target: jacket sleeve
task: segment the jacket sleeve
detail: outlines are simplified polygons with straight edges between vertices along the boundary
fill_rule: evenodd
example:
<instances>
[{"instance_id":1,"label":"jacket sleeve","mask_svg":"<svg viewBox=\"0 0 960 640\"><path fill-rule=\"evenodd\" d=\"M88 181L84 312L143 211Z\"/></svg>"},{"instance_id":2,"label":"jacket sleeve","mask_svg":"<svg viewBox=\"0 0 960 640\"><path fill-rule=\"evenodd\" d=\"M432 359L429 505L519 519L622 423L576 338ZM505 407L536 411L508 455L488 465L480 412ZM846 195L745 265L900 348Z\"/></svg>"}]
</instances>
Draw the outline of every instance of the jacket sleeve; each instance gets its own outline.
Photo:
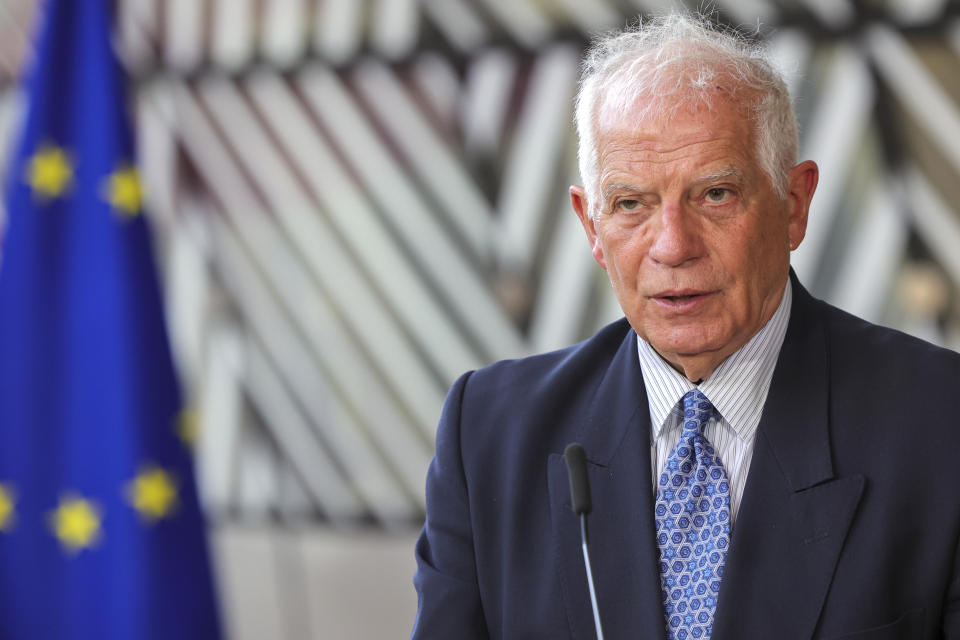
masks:
<instances>
[{"instance_id":1,"label":"jacket sleeve","mask_svg":"<svg viewBox=\"0 0 960 640\"><path fill-rule=\"evenodd\" d=\"M426 520L416 546L417 569L413 578L418 596L418 608L411 639L455 638L467 640L489 638L478 584L467 482L464 471L461 448L461 414L463 397L470 373L462 376L452 387L445 402L436 436L436 452L428 470L426 482Z\"/></svg>"}]
</instances>

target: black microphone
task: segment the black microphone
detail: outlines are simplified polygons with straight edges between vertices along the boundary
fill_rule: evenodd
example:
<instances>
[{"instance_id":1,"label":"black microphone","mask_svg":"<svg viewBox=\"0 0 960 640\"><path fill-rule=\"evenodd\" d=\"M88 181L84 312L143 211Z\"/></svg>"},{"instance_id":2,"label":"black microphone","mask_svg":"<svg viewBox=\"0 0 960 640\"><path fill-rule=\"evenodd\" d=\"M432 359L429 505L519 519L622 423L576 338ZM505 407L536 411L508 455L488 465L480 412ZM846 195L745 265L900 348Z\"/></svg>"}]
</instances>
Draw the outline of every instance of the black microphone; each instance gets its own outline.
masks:
<instances>
[{"instance_id":1,"label":"black microphone","mask_svg":"<svg viewBox=\"0 0 960 640\"><path fill-rule=\"evenodd\" d=\"M580 521L582 548L596 631L597 640L603 640L603 635L593 579L588 547L587 521L586 516L592 511L592 506L587 471L585 451L579 443L571 443L565 448L564 455L567 467L571 494L571 506L574 513L580 516Z\"/></svg>"}]
</instances>

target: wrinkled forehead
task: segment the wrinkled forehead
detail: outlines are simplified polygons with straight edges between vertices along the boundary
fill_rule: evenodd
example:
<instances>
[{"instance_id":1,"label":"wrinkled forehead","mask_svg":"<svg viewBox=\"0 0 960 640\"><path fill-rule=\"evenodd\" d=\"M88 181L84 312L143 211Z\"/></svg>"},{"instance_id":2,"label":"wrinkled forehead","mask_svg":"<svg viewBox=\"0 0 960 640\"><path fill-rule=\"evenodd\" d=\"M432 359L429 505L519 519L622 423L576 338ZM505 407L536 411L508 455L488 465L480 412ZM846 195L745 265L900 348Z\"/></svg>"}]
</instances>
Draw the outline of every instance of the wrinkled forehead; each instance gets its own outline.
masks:
<instances>
[{"instance_id":1,"label":"wrinkled forehead","mask_svg":"<svg viewBox=\"0 0 960 640\"><path fill-rule=\"evenodd\" d=\"M722 89L710 92L684 95L641 97L630 104L619 106L602 103L598 105L595 121L595 133L598 142L615 138L667 138L684 134L732 134L740 137L746 145L752 144L755 135L753 103L735 99L736 95Z\"/></svg>"}]
</instances>

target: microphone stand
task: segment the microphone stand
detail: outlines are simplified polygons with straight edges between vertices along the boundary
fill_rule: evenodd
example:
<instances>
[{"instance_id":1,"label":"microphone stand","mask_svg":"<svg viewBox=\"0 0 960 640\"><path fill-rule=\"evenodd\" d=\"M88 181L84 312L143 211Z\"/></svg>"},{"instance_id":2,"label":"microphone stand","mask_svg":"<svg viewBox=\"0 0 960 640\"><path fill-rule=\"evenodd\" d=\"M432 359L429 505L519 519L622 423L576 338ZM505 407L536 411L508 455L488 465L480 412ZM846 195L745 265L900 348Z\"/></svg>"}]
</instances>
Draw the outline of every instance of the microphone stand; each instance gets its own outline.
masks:
<instances>
[{"instance_id":1,"label":"microphone stand","mask_svg":"<svg viewBox=\"0 0 960 640\"><path fill-rule=\"evenodd\" d=\"M587 525L587 515L592 510L592 506L586 464L586 455L582 446L577 443L571 443L565 448L564 455L566 460L571 492L571 507L574 513L580 517L580 526L583 554L590 597L595 625L597 640L604 640L595 589L589 552Z\"/></svg>"},{"instance_id":2,"label":"microphone stand","mask_svg":"<svg viewBox=\"0 0 960 640\"><path fill-rule=\"evenodd\" d=\"M582 548L592 608L596 631L597 640L603 640L603 634L592 572L592 567L588 547L587 520L587 515L585 512L580 514L580 524L582 544Z\"/></svg>"}]
</instances>

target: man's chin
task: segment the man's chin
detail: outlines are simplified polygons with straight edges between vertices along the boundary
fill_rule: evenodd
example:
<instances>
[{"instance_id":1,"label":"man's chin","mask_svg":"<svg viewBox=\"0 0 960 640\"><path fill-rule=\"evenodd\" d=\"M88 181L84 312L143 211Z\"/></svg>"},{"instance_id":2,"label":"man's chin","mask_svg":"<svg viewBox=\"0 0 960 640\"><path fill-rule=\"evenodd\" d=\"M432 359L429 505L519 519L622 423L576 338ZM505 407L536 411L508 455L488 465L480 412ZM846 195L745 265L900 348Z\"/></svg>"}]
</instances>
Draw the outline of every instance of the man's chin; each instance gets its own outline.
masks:
<instances>
[{"instance_id":1,"label":"man's chin","mask_svg":"<svg viewBox=\"0 0 960 640\"><path fill-rule=\"evenodd\" d=\"M704 336L702 332L694 335L678 334L674 332L668 335L659 335L653 334L645 338L659 355L672 364L677 364L682 361L691 362L702 360L714 360L723 351L724 343L710 336Z\"/></svg>"},{"instance_id":2,"label":"man's chin","mask_svg":"<svg viewBox=\"0 0 960 640\"><path fill-rule=\"evenodd\" d=\"M673 327L665 331L651 331L646 334L639 334L660 353L668 353L683 357L692 358L713 353L722 348L725 343L716 336L716 332L697 323L691 326L683 327Z\"/></svg>"}]
</instances>

